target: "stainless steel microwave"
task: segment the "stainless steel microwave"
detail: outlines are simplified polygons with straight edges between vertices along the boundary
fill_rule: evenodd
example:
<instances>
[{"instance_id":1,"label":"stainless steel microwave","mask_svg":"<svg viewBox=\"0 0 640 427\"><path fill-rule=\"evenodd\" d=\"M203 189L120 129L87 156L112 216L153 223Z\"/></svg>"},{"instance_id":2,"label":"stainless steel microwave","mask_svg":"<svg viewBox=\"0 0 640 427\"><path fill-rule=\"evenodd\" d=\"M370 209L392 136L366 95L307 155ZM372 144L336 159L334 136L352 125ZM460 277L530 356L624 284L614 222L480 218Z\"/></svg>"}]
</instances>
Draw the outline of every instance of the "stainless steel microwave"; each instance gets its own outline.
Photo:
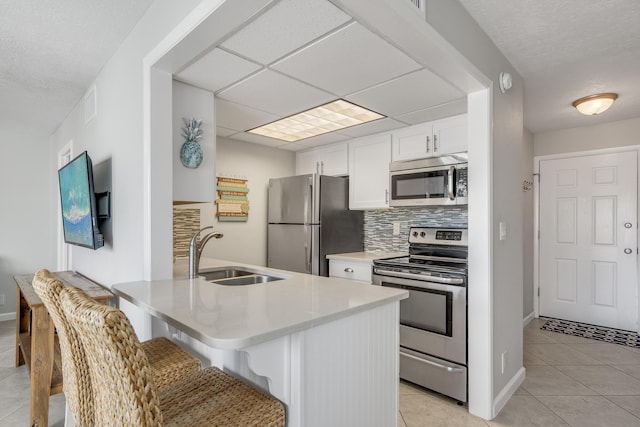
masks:
<instances>
[{"instance_id":1,"label":"stainless steel microwave","mask_svg":"<svg viewBox=\"0 0 640 427\"><path fill-rule=\"evenodd\" d=\"M467 158L466 152L451 155L415 160L394 162L390 163L390 200L389 205L393 207L437 205L464 205L468 203Z\"/></svg>"}]
</instances>

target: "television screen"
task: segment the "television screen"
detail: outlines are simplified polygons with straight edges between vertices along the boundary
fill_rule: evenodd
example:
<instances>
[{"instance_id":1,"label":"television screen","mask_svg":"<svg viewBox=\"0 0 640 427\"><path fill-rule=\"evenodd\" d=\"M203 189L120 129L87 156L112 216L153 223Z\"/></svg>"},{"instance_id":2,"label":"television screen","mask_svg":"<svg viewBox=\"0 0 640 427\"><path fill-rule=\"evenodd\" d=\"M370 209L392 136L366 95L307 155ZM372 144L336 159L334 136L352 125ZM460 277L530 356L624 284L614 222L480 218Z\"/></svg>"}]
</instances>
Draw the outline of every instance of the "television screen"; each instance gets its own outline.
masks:
<instances>
[{"instance_id":1,"label":"television screen","mask_svg":"<svg viewBox=\"0 0 640 427\"><path fill-rule=\"evenodd\" d=\"M67 164L58 171L61 202L62 220L65 242L67 243L94 249L101 247L104 243L97 224L96 201L94 190L92 162L86 151L85 151Z\"/></svg>"}]
</instances>

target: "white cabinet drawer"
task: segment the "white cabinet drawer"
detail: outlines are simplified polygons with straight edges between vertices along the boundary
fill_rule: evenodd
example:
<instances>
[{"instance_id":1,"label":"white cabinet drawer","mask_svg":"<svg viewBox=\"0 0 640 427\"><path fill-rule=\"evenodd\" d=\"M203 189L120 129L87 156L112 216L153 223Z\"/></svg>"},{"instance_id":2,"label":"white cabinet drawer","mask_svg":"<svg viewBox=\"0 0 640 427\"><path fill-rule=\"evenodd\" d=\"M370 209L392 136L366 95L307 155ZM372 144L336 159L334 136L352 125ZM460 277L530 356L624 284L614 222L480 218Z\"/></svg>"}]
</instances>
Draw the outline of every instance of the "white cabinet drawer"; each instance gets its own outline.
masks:
<instances>
[{"instance_id":1,"label":"white cabinet drawer","mask_svg":"<svg viewBox=\"0 0 640 427\"><path fill-rule=\"evenodd\" d=\"M371 274L372 262L360 262L337 260L332 259L329 263L329 276L334 277L360 281L371 283Z\"/></svg>"}]
</instances>

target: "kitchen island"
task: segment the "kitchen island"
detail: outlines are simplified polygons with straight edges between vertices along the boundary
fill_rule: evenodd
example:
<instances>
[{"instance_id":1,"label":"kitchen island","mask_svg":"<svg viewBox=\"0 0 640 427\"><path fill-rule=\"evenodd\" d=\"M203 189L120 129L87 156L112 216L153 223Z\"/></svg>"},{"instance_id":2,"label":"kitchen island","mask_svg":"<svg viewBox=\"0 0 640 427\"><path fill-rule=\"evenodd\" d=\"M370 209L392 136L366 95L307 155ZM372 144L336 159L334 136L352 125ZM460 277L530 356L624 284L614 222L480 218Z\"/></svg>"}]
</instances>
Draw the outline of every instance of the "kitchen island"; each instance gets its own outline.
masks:
<instances>
[{"instance_id":1,"label":"kitchen island","mask_svg":"<svg viewBox=\"0 0 640 427\"><path fill-rule=\"evenodd\" d=\"M175 277L171 280L146 281L118 284L111 287L114 293L208 346L225 353L220 367L233 372L264 388L287 405L288 426L392 426L397 424L398 387L399 301L407 297L406 291L362 284L347 280L315 276L218 260L201 259L201 270L231 266L255 270L279 279L271 282L239 286L223 286L200 278L188 280L181 265L177 265Z\"/></svg>"}]
</instances>

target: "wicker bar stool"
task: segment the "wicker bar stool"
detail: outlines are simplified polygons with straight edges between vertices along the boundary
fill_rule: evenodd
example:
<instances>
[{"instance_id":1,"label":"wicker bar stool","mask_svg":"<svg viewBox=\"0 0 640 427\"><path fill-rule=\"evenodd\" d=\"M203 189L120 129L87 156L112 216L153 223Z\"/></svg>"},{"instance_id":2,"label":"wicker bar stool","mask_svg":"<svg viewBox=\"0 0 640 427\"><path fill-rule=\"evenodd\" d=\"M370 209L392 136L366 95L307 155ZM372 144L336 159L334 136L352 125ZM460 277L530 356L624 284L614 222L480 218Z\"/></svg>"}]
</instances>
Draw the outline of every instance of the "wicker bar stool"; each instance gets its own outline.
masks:
<instances>
[{"instance_id":1,"label":"wicker bar stool","mask_svg":"<svg viewBox=\"0 0 640 427\"><path fill-rule=\"evenodd\" d=\"M60 295L65 286L47 270L42 269L36 273L33 280L33 288L47 309L58 332L61 353L63 377L64 381L63 388L68 406L74 417L77 426L89 426L94 424L94 408L88 366L85 360L83 348L74 329L69 324L61 306ZM149 356L152 375L155 383L161 388L188 377L200 371L201 367L201 361L165 338L157 338L142 343L142 347Z\"/></svg>"},{"instance_id":2,"label":"wicker bar stool","mask_svg":"<svg viewBox=\"0 0 640 427\"><path fill-rule=\"evenodd\" d=\"M127 317L117 308L102 305L89 298L83 291L76 288L68 287L61 291L62 306L71 327L75 329L84 348L89 368L97 417L95 425L140 426L158 425L183 426L285 426L285 410L282 403L222 371L214 367L206 368L190 378L172 384L160 390L156 388L147 357Z\"/></svg>"}]
</instances>

